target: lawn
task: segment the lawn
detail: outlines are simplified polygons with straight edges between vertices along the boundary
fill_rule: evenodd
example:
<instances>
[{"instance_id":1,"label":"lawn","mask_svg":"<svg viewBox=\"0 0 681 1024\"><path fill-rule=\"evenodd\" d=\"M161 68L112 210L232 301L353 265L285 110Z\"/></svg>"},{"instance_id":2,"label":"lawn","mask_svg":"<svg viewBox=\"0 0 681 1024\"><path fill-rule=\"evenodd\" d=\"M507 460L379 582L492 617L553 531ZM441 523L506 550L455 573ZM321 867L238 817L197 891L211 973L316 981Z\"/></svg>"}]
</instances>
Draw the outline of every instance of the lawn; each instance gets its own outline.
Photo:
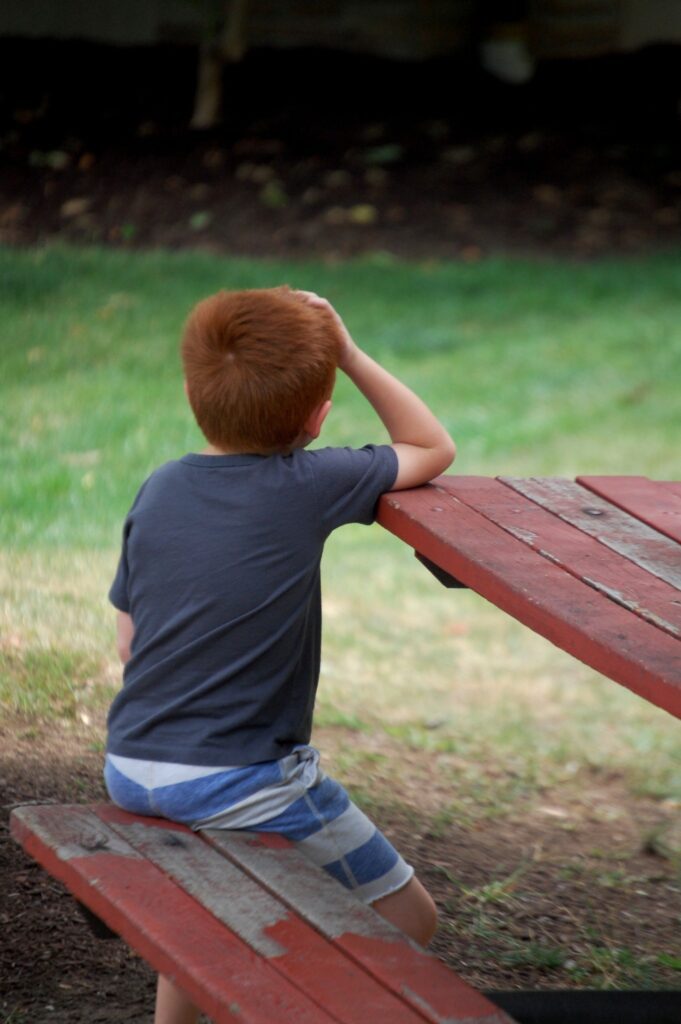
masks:
<instances>
[{"instance_id":1,"label":"lawn","mask_svg":"<svg viewBox=\"0 0 681 1024\"><path fill-rule=\"evenodd\" d=\"M359 343L424 396L459 444L456 472L522 474L631 473L678 479L681 376L681 262L674 253L587 265L495 259L469 264L402 265L382 255L334 265L257 262L205 255L46 248L35 251L0 250L0 470L3 496L0 526L0 703L8 716L85 725L91 746L101 746L103 710L119 679L106 591L115 567L121 521L144 476L157 464L202 445L183 397L177 350L182 321L193 302L219 288L263 287L284 282L323 293L336 305ZM330 539L325 560L325 645L317 722L334 751L335 765L367 807L398 777L390 800L409 810L431 808L431 827L473 829L526 817L564 788L576 798L592 779L616 781L628 800L646 799L665 821L681 806L681 763L678 723L513 623L471 593L442 591L396 539L377 528L348 527ZM360 444L386 438L373 412L345 379L340 379L324 443ZM593 974L574 975L576 981L643 983L637 962L593 967ZM430 763L445 797L433 807L409 784L412 763L415 777ZM470 929L481 925L476 902ZM640 824L640 845L652 842Z\"/></svg>"}]
</instances>

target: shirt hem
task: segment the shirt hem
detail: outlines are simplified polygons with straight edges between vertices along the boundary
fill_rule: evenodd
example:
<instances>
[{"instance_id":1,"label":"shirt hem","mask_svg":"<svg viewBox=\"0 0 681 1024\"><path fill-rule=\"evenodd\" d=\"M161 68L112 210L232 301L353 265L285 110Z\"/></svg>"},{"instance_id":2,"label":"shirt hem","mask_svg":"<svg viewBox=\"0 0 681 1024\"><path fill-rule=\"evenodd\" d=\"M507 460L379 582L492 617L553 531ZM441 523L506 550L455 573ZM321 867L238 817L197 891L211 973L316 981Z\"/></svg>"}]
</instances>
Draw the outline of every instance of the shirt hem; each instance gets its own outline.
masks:
<instances>
[{"instance_id":1,"label":"shirt hem","mask_svg":"<svg viewBox=\"0 0 681 1024\"><path fill-rule=\"evenodd\" d=\"M129 743L113 743L107 745L106 754L138 760L187 765L195 767L243 767L265 762L276 761L291 754L296 747L306 745L307 741L300 740L275 745L271 744L256 750L247 750L233 747L228 744L207 752L205 747L182 747L176 744L170 750L162 747Z\"/></svg>"}]
</instances>

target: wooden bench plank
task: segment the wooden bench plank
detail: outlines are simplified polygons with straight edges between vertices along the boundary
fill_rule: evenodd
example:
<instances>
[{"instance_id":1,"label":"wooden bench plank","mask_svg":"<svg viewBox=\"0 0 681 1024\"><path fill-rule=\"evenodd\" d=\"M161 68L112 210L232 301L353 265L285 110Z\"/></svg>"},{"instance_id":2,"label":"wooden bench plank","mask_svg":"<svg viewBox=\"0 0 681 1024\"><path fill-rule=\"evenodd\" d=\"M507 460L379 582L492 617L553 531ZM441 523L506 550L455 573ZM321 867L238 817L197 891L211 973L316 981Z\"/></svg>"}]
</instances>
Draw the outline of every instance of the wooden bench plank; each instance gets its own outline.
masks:
<instances>
[{"instance_id":1,"label":"wooden bench plank","mask_svg":"<svg viewBox=\"0 0 681 1024\"><path fill-rule=\"evenodd\" d=\"M452 972L438 959L407 939L403 934L342 888L330 877L320 877L318 869L286 840L279 836L253 833L206 830L205 835L227 857L298 913L377 979L406 1001L428 1020L440 1024L511 1024L511 1018Z\"/></svg>"},{"instance_id":2,"label":"wooden bench plank","mask_svg":"<svg viewBox=\"0 0 681 1024\"><path fill-rule=\"evenodd\" d=\"M532 629L582 661L681 718L681 643L633 614L623 627L621 609L589 586L583 584L440 488L431 486L384 496L380 501L378 520L382 525L465 584Z\"/></svg>"},{"instance_id":3,"label":"wooden bench plank","mask_svg":"<svg viewBox=\"0 0 681 1024\"><path fill-rule=\"evenodd\" d=\"M492 477L462 477L443 478L438 485L554 563L614 601L677 638L681 638L681 600L676 589L600 543L594 538L569 524Z\"/></svg>"},{"instance_id":4,"label":"wooden bench plank","mask_svg":"<svg viewBox=\"0 0 681 1024\"><path fill-rule=\"evenodd\" d=\"M681 544L681 496L666 485L643 476L579 476L577 482L592 492L646 523L653 528Z\"/></svg>"},{"instance_id":5,"label":"wooden bench plank","mask_svg":"<svg viewBox=\"0 0 681 1024\"><path fill-rule=\"evenodd\" d=\"M423 1024L423 1018L368 975L330 942L199 836L172 822L130 815L112 805L100 805L94 812L136 850L153 863L270 963L273 968L344 1024L364 1024L368 1020L393 1024Z\"/></svg>"},{"instance_id":6,"label":"wooden bench plank","mask_svg":"<svg viewBox=\"0 0 681 1024\"><path fill-rule=\"evenodd\" d=\"M12 811L11 832L24 849L151 964L153 968L176 982L205 1014L218 1024L237 1021L241 1024L271 1024L275 1021L289 1020L309 1024L331 1024L335 1019L314 1004L194 900L112 830L86 806L23 806Z\"/></svg>"},{"instance_id":7,"label":"wooden bench plank","mask_svg":"<svg viewBox=\"0 0 681 1024\"><path fill-rule=\"evenodd\" d=\"M557 478L521 478L499 477L503 483L595 538L600 542L681 590L681 565L678 545L674 541L600 498L573 481Z\"/></svg>"}]
</instances>

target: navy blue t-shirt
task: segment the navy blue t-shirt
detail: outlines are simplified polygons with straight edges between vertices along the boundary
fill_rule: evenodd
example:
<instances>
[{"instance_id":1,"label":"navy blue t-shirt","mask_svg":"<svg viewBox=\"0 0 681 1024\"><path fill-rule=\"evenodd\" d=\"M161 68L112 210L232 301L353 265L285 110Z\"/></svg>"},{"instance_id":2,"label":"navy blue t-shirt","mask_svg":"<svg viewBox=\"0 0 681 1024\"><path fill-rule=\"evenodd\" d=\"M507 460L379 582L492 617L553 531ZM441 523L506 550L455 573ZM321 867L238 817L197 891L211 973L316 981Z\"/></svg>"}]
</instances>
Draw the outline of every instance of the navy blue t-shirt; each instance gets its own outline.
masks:
<instances>
[{"instance_id":1,"label":"navy blue t-shirt","mask_svg":"<svg viewBox=\"0 0 681 1024\"><path fill-rule=\"evenodd\" d=\"M216 766L243 765L285 756L297 744L309 742L319 672L321 631L320 562L324 543L331 530L348 522L372 523L379 496L393 486L399 465L392 447L371 445L361 449L337 448L298 450L287 456L228 455L216 456L193 454L161 466L144 482L124 523L122 555L109 597L115 607L130 614L135 628L130 661L125 666L123 687L112 704L108 721L108 752L118 755L157 761Z\"/></svg>"}]
</instances>

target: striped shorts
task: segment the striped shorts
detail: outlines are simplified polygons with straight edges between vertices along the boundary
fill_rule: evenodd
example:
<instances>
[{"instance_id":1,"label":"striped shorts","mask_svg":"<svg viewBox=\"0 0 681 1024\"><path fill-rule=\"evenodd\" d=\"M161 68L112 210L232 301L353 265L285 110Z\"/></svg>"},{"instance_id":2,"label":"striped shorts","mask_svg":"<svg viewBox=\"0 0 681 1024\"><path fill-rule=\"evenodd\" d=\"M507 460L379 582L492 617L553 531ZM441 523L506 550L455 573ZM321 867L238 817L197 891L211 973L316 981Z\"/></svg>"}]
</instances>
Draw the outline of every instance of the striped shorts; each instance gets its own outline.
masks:
<instances>
[{"instance_id":1,"label":"striped shorts","mask_svg":"<svg viewBox=\"0 0 681 1024\"><path fill-rule=\"evenodd\" d=\"M325 775L319 766L319 754L313 747L301 746L282 759L247 766L218 768L143 761L107 753L104 773L107 789L114 804L132 813L167 818L198 830L203 828L248 830L281 834L291 840L303 853L368 904L402 888L412 878L413 870L363 812L352 802L342 785Z\"/></svg>"}]
</instances>

